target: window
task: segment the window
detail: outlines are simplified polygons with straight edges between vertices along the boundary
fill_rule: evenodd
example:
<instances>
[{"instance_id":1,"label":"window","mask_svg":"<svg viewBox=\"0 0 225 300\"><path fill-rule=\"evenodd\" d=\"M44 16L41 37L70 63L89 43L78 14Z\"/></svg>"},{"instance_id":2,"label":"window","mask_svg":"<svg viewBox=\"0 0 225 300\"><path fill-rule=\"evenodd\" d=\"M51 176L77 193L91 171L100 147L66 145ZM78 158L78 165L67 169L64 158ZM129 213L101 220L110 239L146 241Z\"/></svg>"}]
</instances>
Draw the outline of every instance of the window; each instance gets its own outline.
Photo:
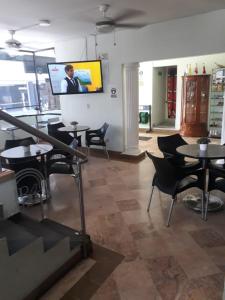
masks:
<instances>
[{"instance_id":1,"label":"window","mask_svg":"<svg viewBox=\"0 0 225 300\"><path fill-rule=\"evenodd\" d=\"M50 49L48 50L44 50L36 51L35 54L35 65L38 84L38 90L40 101L40 105L42 108L42 110L50 110L59 109L60 105L59 96L53 96L52 93L49 78L47 63L55 62L55 54L54 49Z\"/></svg>"},{"instance_id":2,"label":"window","mask_svg":"<svg viewBox=\"0 0 225 300\"><path fill-rule=\"evenodd\" d=\"M47 110L58 109L60 108L59 101L59 97L52 95L49 82L47 68L47 62L55 62L54 51L55 50L51 49L50 50L37 53L21 51L17 52L16 56L11 56L4 51L0 51L0 108L7 110L11 109L20 110L25 107L28 109L32 109L37 108L41 110Z\"/></svg>"}]
</instances>

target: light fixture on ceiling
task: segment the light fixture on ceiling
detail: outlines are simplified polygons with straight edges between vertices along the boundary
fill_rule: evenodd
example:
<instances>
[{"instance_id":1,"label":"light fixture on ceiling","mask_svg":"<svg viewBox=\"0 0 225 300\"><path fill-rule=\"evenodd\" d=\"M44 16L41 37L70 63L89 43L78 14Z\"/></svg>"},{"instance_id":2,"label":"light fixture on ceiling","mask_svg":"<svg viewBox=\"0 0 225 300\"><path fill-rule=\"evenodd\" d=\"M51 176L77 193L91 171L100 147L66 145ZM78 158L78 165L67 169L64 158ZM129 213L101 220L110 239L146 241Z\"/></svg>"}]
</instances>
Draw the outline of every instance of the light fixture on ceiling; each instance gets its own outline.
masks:
<instances>
[{"instance_id":1,"label":"light fixture on ceiling","mask_svg":"<svg viewBox=\"0 0 225 300\"><path fill-rule=\"evenodd\" d=\"M47 27L51 25L51 24L50 20L42 19L44 20L40 20L39 22L39 26L43 27Z\"/></svg>"},{"instance_id":2,"label":"light fixture on ceiling","mask_svg":"<svg viewBox=\"0 0 225 300\"><path fill-rule=\"evenodd\" d=\"M19 54L18 49L14 48L12 48L8 47L10 48L5 48L6 53L11 57L13 57L18 56L18 52Z\"/></svg>"}]
</instances>

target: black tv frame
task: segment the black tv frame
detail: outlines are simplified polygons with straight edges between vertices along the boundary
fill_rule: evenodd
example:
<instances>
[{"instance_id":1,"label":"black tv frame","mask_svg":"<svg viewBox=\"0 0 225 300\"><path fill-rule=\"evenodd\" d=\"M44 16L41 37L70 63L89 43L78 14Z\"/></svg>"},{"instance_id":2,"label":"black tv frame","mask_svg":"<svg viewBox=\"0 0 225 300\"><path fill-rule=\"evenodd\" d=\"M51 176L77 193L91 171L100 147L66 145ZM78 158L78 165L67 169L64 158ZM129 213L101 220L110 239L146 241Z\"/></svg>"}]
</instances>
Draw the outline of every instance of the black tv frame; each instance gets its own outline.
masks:
<instances>
[{"instance_id":1,"label":"black tv frame","mask_svg":"<svg viewBox=\"0 0 225 300\"><path fill-rule=\"evenodd\" d=\"M51 87L52 95L76 95L89 94L104 93L104 87L102 71L102 61L100 60L87 60L83 61L74 61L62 62L58 62L52 63L54 62L48 63L47 64L48 71L50 84ZM54 93L53 90L50 74L49 69L49 65L62 64L67 64L80 63L84 63L87 62L100 62L100 65L102 88L100 91L91 91L87 92L69 93Z\"/></svg>"}]
</instances>

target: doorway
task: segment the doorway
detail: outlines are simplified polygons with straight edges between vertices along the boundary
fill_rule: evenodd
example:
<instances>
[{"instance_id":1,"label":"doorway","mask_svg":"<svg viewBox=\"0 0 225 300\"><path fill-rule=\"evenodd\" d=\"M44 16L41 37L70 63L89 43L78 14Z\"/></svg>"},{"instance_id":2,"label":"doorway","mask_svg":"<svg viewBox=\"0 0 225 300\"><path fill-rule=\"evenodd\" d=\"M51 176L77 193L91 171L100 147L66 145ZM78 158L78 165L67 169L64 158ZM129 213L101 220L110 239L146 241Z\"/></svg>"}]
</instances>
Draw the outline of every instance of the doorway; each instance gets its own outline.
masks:
<instances>
[{"instance_id":1,"label":"doorway","mask_svg":"<svg viewBox=\"0 0 225 300\"><path fill-rule=\"evenodd\" d=\"M165 67L153 67L152 94L152 125L153 129L175 130L176 108L176 103L177 95L176 91L177 83L177 66L169 66Z\"/></svg>"}]
</instances>

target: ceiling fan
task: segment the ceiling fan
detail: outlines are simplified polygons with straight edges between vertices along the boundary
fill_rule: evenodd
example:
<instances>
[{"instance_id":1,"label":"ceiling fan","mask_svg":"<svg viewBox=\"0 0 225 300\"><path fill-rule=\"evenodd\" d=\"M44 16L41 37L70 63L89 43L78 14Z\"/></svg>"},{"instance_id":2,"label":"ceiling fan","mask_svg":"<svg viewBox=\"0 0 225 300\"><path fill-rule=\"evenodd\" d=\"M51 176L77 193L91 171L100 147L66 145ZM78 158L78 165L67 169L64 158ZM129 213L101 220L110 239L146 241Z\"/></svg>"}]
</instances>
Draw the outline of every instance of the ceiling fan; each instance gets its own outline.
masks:
<instances>
[{"instance_id":1,"label":"ceiling fan","mask_svg":"<svg viewBox=\"0 0 225 300\"><path fill-rule=\"evenodd\" d=\"M121 15L114 18L109 18L111 17L106 16L106 14L110 7L110 5L106 4L101 4L98 8L99 8L99 10L102 15L102 19L96 22L95 25L97 33L109 33L113 31L117 28L124 28L137 29L142 27L146 25L146 24L123 23L119 23L122 21L132 17L136 17L145 13L137 10L128 10L124 13Z\"/></svg>"},{"instance_id":2,"label":"ceiling fan","mask_svg":"<svg viewBox=\"0 0 225 300\"><path fill-rule=\"evenodd\" d=\"M16 30L9 30L9 34L11 35L11 38L5 41L5 43L8 49L9 48L20 49L22 47L22 43L14 38L14 36L16 32Z\"/></svg>"},{"instance_id":3,"label":"ceiling fan","mask_svg":"<svg viewBox=\"0 0 225 300\"><path fill-rule=\"evenodd\" d=\"M28 46L26 45L29 43L23 43L16 39L15 36L16 32L34 27L39 26L45 27L50 25L51 24L49 20L40 20L39 23L34 24L23 27L15 30L15 29L8 30L10 37L10 38L6 40L4 44L0 49L3 49L11 51L27 50L34 51L35 49Z\"/></svg>"}]
</instances>

